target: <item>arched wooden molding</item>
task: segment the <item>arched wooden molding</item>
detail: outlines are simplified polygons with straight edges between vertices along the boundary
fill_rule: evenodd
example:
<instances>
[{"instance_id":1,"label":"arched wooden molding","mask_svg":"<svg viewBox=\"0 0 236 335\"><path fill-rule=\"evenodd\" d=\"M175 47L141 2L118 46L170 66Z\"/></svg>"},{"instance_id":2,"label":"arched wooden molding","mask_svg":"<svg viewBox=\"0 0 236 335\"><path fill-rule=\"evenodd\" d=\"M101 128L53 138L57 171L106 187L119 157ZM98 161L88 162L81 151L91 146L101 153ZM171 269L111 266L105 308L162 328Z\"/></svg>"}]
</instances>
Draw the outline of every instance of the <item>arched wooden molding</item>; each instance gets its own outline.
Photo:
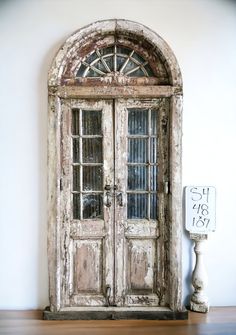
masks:
<instances>
[{"instance_id":1,"label":"arched wooden molding","mask_svg":"<svg viewBox=\"0 0 236 335\"><path fill-rule=\"evenodd\" d=\"M182 87L182 79L180 70L176 59L172 51L166 42L157 34L148 28L136 22L124 20L108 20L104 21L98 21L79 30L69 37L57 53L49 73L49 86L55 86L63 84L62 80L66 73L72 78L73 69L76 68L76 58L79 62L79 57L83 57L96 47L99 48L107 43L106 39L109 39L112 35L115 43L116 36L122 36L123 40L129 40L131 44L138 41L139 47L143 45L140 41L144 41L143 46L149 49L147 54L151 55L156 54L156 58L160 58L162 63L164 62L169 76L171 86L178 87L181 91Z\"/></svg>"},{"instance_id":2,"label":"arched wooden molding","mask_svg":"<svg viewBox=\"0 0 236 335\"><path fill-rule=\"evenodd\" d=\"M89 25L77 31L68 38L57 53L49 72L48 84L49 96L49 120L48 153L49 160L48 197L49 210L48 221L49 286L50 294L50 312L60 312L62 289L60 284L61 272L61 252L62 244L68 243L69 236L65 235L63 241L59 238L60 234L60 198L61 176L60 164L61 154L60 150L61 142L60 134L62 106L66 98L158 98L162 97L170 99L169 150L170 165L169 170L170 178L167 184L169 203L169 214L168 218L169 226L165 243L168 250L166 260L169 273L168 291L169 301L169 307L172 312L171 316L163 309L162 317L177 318L186 318L182 301L182 247L181 243L182 235L182 197L181 174L181 163L182 149L181 145L182 135L182 79L179 67L173 52L164 40L157 34L148 28L136 22L115 19L113 20L99 21ZM113 39L114 44L118 39L122 39L124 45L132 45L135 51L138 44L143 56L150 54L149 63L156 76L152 77L123 78L119 76L107 77L102 81L98 82L92 80L88 81L76 78L79 62L95 48L101 48ZM159 68L162 75L158 77Z\"/></svg>"}]
</instances>

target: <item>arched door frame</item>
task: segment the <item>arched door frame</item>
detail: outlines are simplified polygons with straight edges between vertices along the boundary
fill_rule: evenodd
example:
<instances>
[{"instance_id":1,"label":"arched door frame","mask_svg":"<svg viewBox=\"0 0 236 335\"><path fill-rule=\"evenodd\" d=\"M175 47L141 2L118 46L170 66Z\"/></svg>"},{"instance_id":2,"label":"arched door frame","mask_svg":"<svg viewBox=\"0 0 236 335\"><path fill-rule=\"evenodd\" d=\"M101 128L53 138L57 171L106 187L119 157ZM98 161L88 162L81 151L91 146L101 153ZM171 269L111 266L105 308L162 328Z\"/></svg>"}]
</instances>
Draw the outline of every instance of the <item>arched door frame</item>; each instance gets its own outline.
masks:
<instances>
[{"instance_id":1,"label":"arched door frame","mask_svg":"<svg viewBox=\"0 0 236 335\"><path fill-rule=\"evenodd\" d=\"M182 270L181 265L182 249L181 245L182 231L182 199L181 172L181 160L182 150L181 146L182 132L182 79L178 63L171 49L161 37L151 30L141 24L131 21L114 19L93 23L79 30L70 36L62 46L58 52L49 71L48 85L49 99L48 157L48 241L49 275L50 308L53 313L60 310L61 289L60 282L61 274L60 259L61 245L66 242L66 236L63 242L59 237L63 226L60 221L59 212L61 199L60 194L61 173L60 168L60 141L61 101L66 98L115 98L119 97L126 98L150 98L169 97L171 102L170 111L170 130L169 155L170 159L169 202L170 215L169 220L169 256L170 300L170 307L173 312L183 311L182 298ZM101 39L110 34L116 34L120 32L124 35L134 37L138 40L144 40L164 60L168 72L170 83L166 85L145 85L145 81L137 86L130 85L126 86L122 85L106 87L101 85L97 87L85 85L78 85L63 81L65 70L76 52L93 41Z\"/></svg>"}]
</instances>

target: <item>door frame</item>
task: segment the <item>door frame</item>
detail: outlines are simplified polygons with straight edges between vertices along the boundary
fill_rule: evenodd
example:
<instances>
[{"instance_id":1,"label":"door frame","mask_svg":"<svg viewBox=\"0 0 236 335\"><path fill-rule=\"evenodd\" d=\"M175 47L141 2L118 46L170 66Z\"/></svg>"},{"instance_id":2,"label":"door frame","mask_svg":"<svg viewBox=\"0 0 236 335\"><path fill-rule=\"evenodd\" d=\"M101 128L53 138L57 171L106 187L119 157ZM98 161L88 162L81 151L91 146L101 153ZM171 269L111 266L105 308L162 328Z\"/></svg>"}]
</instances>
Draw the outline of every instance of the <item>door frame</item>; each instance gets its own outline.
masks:
<instances>
[{"instance_id":1,"label":"door frame","mask_svg":"<svg viewBox=\"0 0 236 335\"><path fill-rule=\"evenodd\" d=\"M55 313L61 310L61 299L62 295L61 282L62 271L61 266L61 249L64 242L61 238L62 224L60 217L61 191L61 155L60 151L61 143L60 133L62 105L67 98L135 98L149 98L170 97L169 153L170 160L169 169L170 176L169 183L169 231L168 242L169 256L167 262L169 273L169 292L170 310L177 312L184 310L182 299L182 247L181 243L182 233L182 187L181 183L182 161L182 81L179 66L171 49L161 37L143 25L134 22L122 20L106 20L90 25L78 31L69 37L57 54L49 73L48 99L49 103L48 116L48 254L50 310ZM61 80L63 70L70 60L71 52L81 47L85 39L94 36L94 31L105 35L119 30L125 35L133 36L144 39L156 48L166 62L170 77L170 84L165 86L155 85L149 85L109 87L101 86L97 88L93 86L65 85Z\"/></svg>"}]
</instances>

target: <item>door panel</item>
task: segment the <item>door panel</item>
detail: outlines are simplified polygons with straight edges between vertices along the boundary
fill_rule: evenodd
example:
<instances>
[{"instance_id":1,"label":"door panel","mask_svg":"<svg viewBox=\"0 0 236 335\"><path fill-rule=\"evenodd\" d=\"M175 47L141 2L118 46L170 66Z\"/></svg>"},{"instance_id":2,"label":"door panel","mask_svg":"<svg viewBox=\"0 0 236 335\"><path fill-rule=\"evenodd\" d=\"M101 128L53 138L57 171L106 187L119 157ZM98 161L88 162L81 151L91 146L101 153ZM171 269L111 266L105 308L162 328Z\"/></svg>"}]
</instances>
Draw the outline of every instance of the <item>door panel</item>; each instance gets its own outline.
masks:
<instances>
[{"instance_id":1,"label":"door panel","mask_svg":"<svg viewBox=\"0 0 236 335\"><path fill-rule=\"evenodd\" d=\"M118 305L137 306L157 306L161 304L160 290L165 280L164 263L161 259L163 254L163 228L165 212L167 208L167 202L163 186L168 174L167 152L159 149L164 145L167 151L167 133L164 134L162 127L164 120L168 119L168 105L165 99L137 100L120 100L116 102L116 147L115 182L123 197L123 207L116 202L115 220L116 224L116 252L123 261L116 263L116 300ZM168 130L168 125L164 124Z\"/></svg>"},{"instance_id":2,"label":"door panel","mask_svg":"<svg viewBox=\"0 0 236 335\"><path fill-rule=\"evenodd\" d=\"M61 284L65 294L64 306L103 306L107 304L106 293L107 286L111 286L111 298L113 294L113 278L114 274L113 265L113 207L104 206L104 188L106 184L113 185L114 167L112 154L113 150L113 134L112 101L89 101L72 99L63 104L62 118L70 121L71 127L62 128L62 142L67 144L72 154L62 161L63 185L62 198L66 203L71 198L70 205L65 206L64 216L70 217L69 222L62 222L68 240L62 242L65 249L64 264L65 282Z\"/></svg>"}]
</instances>

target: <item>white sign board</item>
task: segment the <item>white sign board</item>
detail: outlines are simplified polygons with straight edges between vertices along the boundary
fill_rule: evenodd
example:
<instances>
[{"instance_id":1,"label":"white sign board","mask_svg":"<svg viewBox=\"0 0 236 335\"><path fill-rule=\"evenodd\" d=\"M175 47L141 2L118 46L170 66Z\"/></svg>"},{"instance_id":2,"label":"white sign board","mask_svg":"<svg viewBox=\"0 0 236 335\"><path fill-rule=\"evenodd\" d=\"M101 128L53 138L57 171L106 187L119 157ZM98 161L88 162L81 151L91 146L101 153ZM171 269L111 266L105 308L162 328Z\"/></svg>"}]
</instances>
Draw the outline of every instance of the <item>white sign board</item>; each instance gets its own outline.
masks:
<instances>
[{"instance_id":1,"label":"white sign board","mask_svg":"<svg viewBox=\"0 0 236 335\"><path fill-rule=\"evenodd\" d=\"M216 191L214 187L210 186L187 186L185 189L185 221L186 229L192 233L202 234L206 234L216 230L215 204L215 197Z\"/></svg>"}]
</instances>

